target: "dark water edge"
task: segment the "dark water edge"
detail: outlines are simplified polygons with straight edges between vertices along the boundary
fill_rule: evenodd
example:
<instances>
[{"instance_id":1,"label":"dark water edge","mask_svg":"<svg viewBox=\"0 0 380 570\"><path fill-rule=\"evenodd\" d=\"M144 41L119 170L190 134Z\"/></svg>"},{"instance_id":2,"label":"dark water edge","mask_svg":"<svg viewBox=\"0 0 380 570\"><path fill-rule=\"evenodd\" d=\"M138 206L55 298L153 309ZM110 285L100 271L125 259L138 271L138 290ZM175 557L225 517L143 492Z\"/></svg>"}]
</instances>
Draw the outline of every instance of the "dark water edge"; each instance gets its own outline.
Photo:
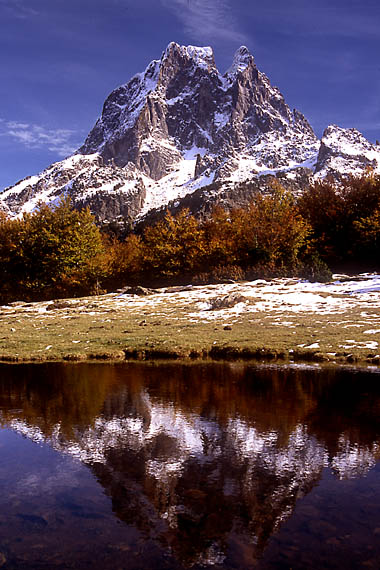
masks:
<instances>
[{"instance_id":1,"label":"dark water edge","mask_svg":"<svg viewBox=\"0 0 380 570\"><path fill-rule=\"evenodd\" d=\"M263 569L348 568L380 568L380 373L375 369L259 366L234 363L173 363L52 364L0 366L0 568L166 568L256 568Z\"/></svg>"}]
</instances>

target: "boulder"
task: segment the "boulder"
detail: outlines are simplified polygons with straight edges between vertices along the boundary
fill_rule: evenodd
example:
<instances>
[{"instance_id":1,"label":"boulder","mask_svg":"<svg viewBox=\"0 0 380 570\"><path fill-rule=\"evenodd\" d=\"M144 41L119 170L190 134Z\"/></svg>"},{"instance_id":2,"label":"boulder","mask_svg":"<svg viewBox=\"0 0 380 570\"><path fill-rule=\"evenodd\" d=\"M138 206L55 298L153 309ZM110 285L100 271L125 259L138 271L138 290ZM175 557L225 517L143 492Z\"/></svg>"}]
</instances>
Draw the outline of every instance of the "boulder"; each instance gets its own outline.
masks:
<instances>
[{"instance_id":1,"label":"boulder","mask_svg":"<svg viewBox=\"0 0 380 570\"><path fill-rule=\"evenodd\" d=\"M239 293L235 292L222 297L223 298L218 297L210 300L210 310L218 310L223 309L230 308L234 306L239 303L245 302L248 300L244 296Z\"/></svg>"},{"instance_id":2,"label":"boulder","mask_svg":"<svg viewBox=\"0 0 380 570\"><path fill-rule=\"evenodd\" d=\"M157 292L155 289L147 288L140 286L134 286L130 287L127 287L121 290L121 294L127 294L141 296L145 296L153 294Z\"/></svg>"}]
</instances>

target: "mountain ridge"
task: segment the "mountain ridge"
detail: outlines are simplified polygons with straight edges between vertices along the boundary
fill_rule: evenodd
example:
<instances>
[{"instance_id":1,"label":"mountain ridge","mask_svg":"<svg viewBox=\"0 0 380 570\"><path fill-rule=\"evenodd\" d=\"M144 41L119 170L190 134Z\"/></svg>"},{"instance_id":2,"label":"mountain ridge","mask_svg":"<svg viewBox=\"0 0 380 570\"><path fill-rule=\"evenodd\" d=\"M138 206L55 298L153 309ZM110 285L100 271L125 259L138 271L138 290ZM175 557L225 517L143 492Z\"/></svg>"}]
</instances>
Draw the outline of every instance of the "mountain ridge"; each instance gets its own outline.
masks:
<instances>
[{"instance_id":1,"label":"mountain ridge","mask_svg":"<svg viewBox=\"0 0 380 570\"><path fill-rule=\"evenodd\" d=\"M380 173L380 147L372 144L356 129L343 129L335 125L327 126L320 142L305 117L299 111L290 109L281 93L257 67L254 58L244 45L235 54L231 67L222 76L216 67L211 47L182 46L171 41L159 60L153 60L144 71L111 92L104 102L102 113L80 148L71 156L50 166L38 175L29 177L4 190L0 195L0 206L13 216L33 210L39 201L54 203L61 194L70 194L76 206L88 206L101 222L122 218L134 221L170 203L178 203L211 184L222 186L224 191L233 195L234 186L247 181L257 188L265 189L275 177L297 193L309 181L330 176L337 178L348 173L359 174L369 169ZM203 192L209 201L213 200L212 192Z\"/></svg>"}]
</instances>

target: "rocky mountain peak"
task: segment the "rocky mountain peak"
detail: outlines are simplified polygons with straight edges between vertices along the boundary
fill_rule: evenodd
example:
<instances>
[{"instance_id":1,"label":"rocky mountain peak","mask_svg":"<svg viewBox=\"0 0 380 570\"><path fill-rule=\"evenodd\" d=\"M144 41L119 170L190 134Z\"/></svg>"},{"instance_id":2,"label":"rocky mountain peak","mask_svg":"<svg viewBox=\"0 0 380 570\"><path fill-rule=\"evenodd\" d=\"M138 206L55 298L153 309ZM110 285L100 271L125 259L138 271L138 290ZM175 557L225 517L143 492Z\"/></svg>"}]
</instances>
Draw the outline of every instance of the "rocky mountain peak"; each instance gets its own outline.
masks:
<instances>
[{"instance_id":1,"label":"rocky mountain peak","mask_svg":"<svg viewBox=\"0 0 380 570\"><path fill-rule=\"evenodd\" d=\"M168 46L162 55L159 66L158 90L162 90L164 96L170 99L178 95L184 87L184 82L190 83L199 82L201 77L207 76L210 74L218 74L215 65L213 50L209 47L182 46L172 41Z\"/></svg>"},{"instance_id":2,"label":"rocky mountain peak","mask_svg":"<svg viewBox=\"0 0 380 570\"><path fill-rule=\"evenodd\" d=\"M323 178L328 175L337 178L343 174L355 174L359 175L367 170L370 171L380 172L380 147L371 143L355 128L342 128L336 125L330 125L324 131L322 137L315 171L315 175L319 178Z\"/></svg>"},{"instance_id":3,"label":"rocky mountain peak","mask_svg":"<svg viewBox=\"0 0 380 570\"><path fill-rule=\"evenodd\" d=\"M228 194L230 203L236 198L235 186L247 181L264 190L272 177L276 177L297 192L314 176L321 177L331 174L338 176L350 172L359 173L371 168L380 173L380 146L374 146L354 129L342 129L336 126L327 127L320 142L302 112L290 109L279 89L272 85L268 77L258 69L247 47L241 46L234 55L232 64L224 76L216 69L212 47L182 46L172 41L163 52L160 59L152 61L144 70L116 89L107 97L100 116L80 149L71 157L53 165L37 176L30 177L3 192L0 197L0 206L14 214L32 210L39 200L54 201L61 193L69 193L77 205L89 205L99 219L134 218L172 202L179 205L191 195L200 195L202 188L214 183L214 187L223 187ZM198 202L215 199L207 191Z\"/></svg>"},{"instance_id":4,"label":"rocky mountain peak","mask_svg":"<svg viewBox=\"0 0 380 570\"><path fill-rule=\"evenodd\" d=\"M256 68L253 57L245 46L240 47L235 54L232 65L223 78L216 68L212 49L208 47L182 46L172 41L163 53L161 59L150 63L144 73L136 75L125 85L115 90L106 100L102 115L79 152L86 154L100 152L107 162L113 160L117 166L122 167L131 162L150 178L159 181L182 156L178 155L193 148L203 149L202 154L218 155L222 149L242 150L254 136L276 130L287 131L291 129L305 132L309 138L316 139L311 127L300 113L292 113L278 89L271 86L268 78Z\"/></svg>"},{"instance_id":5,"label":"rocky mountain peak","mask_svg":"<svg viewBox=\"0 0 380 570\"><path fill-rule=\"evenodd\" d=\"M170 63L175 63L179 62L183 65L186 62L190 62L194 65L201 67L209 71L215 68L215 62L212 48L208 46L204 47L192 46L193 45L186 46L180 45L175 42L171 42L163 53L161 60L161 64Z\"/></svg>"},{"instance_id":6,"label":"rocky mountain peak","mask_svg":"<svg viewBox=\"0 0 380 570\"><path fill-rule=\"evenodd\" d=\"M251 67L255 67L254 57L250 53L246 46L241 46L235 53L231 67L227 71L224 75L225 78L231 82L234 80L239 73L243 73L247 68Z\"/></svg>"}]
</instances>

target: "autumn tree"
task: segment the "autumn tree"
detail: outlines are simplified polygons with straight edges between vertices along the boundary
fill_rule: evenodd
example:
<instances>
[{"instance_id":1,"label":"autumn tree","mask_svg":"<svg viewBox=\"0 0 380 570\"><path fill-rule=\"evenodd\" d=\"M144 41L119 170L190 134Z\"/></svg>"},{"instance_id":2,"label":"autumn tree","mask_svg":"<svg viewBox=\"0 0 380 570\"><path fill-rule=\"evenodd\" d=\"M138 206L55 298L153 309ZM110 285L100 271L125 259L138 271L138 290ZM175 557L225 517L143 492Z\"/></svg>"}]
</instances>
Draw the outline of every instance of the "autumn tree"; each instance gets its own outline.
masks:
<instances>
[{"instance_id":1,"label":"autumn tree","mask_svg":"<svg viewBox=\"0 0 380 570\"><path fill-rule=\"evenodd\" d=\"M251 265L258 261L265 261L274 266L278 265L291 266L296 262L300 248L304 245L310 230L309 226L296 208L293 195L285 190L280 186L276 186L270 193L257 195L252 201L247 208L236 212L234 216L235 224L239 230L237 239L241 260L244 264Z\"/></svg>"},{"instance_id":2,"label":"autumn tree","mask_svg":"<svg viewBox=\"0 0 380 570\"><path fill-rule=\"evenodd\" d=\"M143 261L143 253L144 247L140 236L131 233L122 241L114 237L104 236L106 251L105 255L107 268L107 276L106 281L107 285L112 287L114 283L118 284L122 282L135 283L142 277Z\"/></svg>"},{"instance_id":3,"label":"autumn tree","mask_svg":"<svg viewBox=\"0 0 380 570\"><path fill-rule=\"evenodd\" d=\"M102 237L93 217L88 209L78 211L73 208L69 198L63 198L54 208L42 203L34 213L25 213L21 219L12 220L2 217L0 225L0 259L3 271L2 292L13 290L22 291L27 295L49 296L82 291L93 291L104 272L103 262L104 248Z\"/></svg>"},{"instance_id":4,"label":"autumn tree","mask_svg":"<svg viewBox=\"0 0 380 570\"><path fill-rule=\"evenodd\" d=\"M185 209L175 216L168 211L163 219L145 230L143 236L143 262L145 271L153 277L171 278L177 276L191 274L198 270L204 255L204 232L196 218Z\"/></svg>"},{"instance_id":5,"label":"autumn tree","mask_svg":"<svg viewBox=\"0 0 380 570\"><path fill-rule=\"evenodd\" d=\"M308 188L299 199L298 206L301 214L309 222L312 229L312 235L316 248L322 257L333 264L345 262L360 264L371 256L375 244L371 241L376 234L376 213L380 208L380 176L373 173L367 173L364 177L348 176L338 182L330 180L317 181Z\"/></svg>"},{"instance_id":6,"label":"autumn tree","mask_svg":"<svg viewBox=\"0 0 380 570\"><path fill-rule=\"evenodd\" d=\"M355 246L355 252L358 256L360 255L362 260L365 260L369 268L378 268L380 265L380 208L376 208L372 214L366 217L363 217L353 222L353 228L356 233Z\"/></svg>"}]
</instances>

